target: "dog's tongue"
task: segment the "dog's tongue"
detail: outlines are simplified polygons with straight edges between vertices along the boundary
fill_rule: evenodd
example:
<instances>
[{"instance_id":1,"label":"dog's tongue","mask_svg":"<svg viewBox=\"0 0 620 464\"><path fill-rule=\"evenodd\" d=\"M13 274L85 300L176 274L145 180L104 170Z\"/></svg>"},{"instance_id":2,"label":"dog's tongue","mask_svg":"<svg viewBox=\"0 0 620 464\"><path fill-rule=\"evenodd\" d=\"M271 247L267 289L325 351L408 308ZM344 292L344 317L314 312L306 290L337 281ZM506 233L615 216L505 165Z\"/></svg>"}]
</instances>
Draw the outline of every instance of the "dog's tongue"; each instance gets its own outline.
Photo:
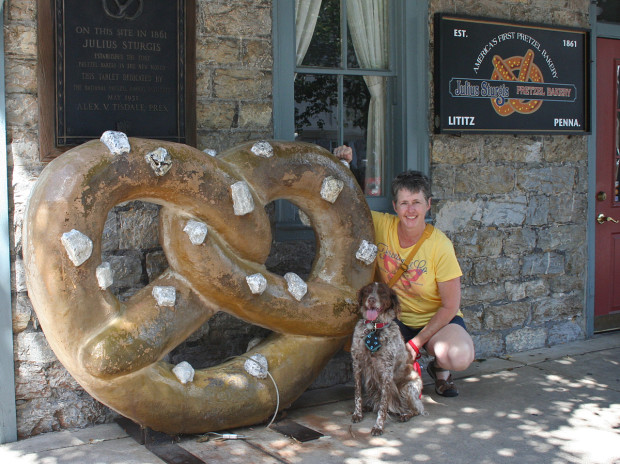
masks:
<instances>
[{"instance_id":1,"label":"dog's tongue","mask_svg":"<svg viewBox=\"0 0 620 464\"><path fill-rule=\"evenodd\" d=\"M366 314L366 318L371 321L373 321L377 318L378 314L378 311L374 309L367 309Z\"/></svg>"}]
</instances>

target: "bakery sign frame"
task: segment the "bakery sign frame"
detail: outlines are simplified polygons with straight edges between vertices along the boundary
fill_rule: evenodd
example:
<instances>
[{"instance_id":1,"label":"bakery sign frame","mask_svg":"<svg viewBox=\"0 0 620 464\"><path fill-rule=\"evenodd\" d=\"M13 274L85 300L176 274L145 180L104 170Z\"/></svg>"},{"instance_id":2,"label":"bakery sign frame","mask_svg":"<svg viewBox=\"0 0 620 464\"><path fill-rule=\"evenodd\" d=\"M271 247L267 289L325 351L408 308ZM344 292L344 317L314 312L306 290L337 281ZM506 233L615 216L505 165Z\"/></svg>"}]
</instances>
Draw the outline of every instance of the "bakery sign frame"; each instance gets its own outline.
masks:
<instances>
[{"instance_id":1,"label":"bakery sign frame","mask_svg":"<svg viewBox=\"0 0 620 464\"><path fill-rule=\"evenodd\" d=\"M537 134L589 134L591 130L589 91L589 31L584 29L510 22L497 19L481 18L444 14L436 14L435 22L435 131L441 133L514 133Z\"/></svg>"}]
</instances>

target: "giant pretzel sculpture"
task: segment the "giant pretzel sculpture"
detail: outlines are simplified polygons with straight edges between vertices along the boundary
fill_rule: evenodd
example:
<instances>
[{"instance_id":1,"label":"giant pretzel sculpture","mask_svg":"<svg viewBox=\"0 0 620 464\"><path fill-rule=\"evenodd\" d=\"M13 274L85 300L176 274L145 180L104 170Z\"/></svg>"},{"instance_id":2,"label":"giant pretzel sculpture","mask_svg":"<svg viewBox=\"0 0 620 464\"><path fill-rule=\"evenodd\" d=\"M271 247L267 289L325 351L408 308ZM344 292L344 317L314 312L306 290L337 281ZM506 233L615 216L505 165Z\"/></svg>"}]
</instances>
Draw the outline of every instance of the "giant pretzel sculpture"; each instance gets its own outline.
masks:
<instances>
[{"instance_id":1,"label":"giant pretzel sculpture","mask_svg":"<svg viewBox=\"0 0 620 464\"><path fill-rule=\"evenodd\" d=\"M63 154L44 169L29 200L24 233L24 256L30 298L53 351L76 380L93 396L116 411L142 425L168 433L197 433L259 423L273 415L277 405L287 407L306 389L351 333L357 318L354 291L372 279L373 267L366 248L374 239L371 217L362 192L348 170L325 150L310 144L278 142L247 143L213 158L189 146L168 142L129 138L129 151L112 149L101 141L91 141ZM101 238L108 211L120 202L139 199L160 204L160 240L170 268L126 302L120 302L106 287L105 264L101 262ZM173 372L173 366L161 359L220 309L275 332L247 354L211 368L196 371L193 381L182 383ZM270 223L263 206L279 197L293 202L309 216L317 239L317 252L305 294L292 290L289 281L267 271L264 265L272 242ZM243 368L248 356L259 354L265 357L279 394L270 379L256 377ZM245 186L251 210L235 203L234 184ZM202 240L193 238L186 227L200 224L208 234ZM259 276L263 289L250 288L248 276Z\"/></svg>"}]
</instances>

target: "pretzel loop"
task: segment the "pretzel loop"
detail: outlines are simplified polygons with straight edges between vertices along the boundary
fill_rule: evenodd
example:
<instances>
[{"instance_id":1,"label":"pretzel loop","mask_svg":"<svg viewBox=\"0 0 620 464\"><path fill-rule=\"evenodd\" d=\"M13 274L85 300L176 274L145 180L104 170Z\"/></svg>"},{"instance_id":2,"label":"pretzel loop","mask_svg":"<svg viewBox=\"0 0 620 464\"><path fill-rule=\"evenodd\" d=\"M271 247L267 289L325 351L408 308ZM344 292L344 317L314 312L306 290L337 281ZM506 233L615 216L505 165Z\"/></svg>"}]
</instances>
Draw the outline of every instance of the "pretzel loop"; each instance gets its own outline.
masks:
<instances>
[{"instance_id":1,"label":"pretzel loop","mask_svg":"<svg viewBox=\"0 0 620 464\"><path fill-rule=\"evenodd\" d=\"M71 374L95 398L138 423L168 433L196 433L258 423L273 415L277 399L271 380L255 378L244 370L245 356L211 368L196 371L193 382L182 384L172 372L172 366L161 359L218 311L226 311L246 321L274 330L274 334L246 355L259 353L267 359L270 372L278 385L281 407L286 407L304 391L352 331L356 321L355 290L372 279L373 267L355 257L363 240L373 243L372 221L365 200L352 175L328 152L308 143L261 142L274 152L267 157L251 143L236 147L215 158L185 145L152 140L130 139L131 152L113 155L101 141L92 141L67 152L48 165L39 178L28 205L24 231L24 254L29 294L52 349ZM160 204L160 240L170 266L164 273L125 302L121 302L97 278L106 267L101 261L101 239L108 211L121 202L140 199ZM272 237L265 205L279 197L293 202L310 217L317 240L316 257L303 293L291 289L291 282L266 270L264 263L269 254ZM260 275L266 287L259 293L249 285L247 277ZM237 204L234 187L239 185L246 195L246 204ZM92 252L88 255L80 246L92 241Z\"/></svg>"}]
</instances>

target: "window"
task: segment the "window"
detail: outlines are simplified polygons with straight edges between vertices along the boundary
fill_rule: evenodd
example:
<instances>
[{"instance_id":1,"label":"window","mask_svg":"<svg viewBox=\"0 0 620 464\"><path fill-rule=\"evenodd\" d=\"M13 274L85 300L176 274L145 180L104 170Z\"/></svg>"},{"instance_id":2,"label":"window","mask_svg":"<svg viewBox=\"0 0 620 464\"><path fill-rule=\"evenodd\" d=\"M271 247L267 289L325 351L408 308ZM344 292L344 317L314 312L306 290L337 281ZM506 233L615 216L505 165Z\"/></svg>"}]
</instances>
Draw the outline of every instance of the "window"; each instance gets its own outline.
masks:
<instances>
[{"instance_id":1,"label":"window","mask_svg":"<svg viewBox=\"0 0 620 464\"><path fill-rule=\"evenodd\" d=\"M280 139L305 141L315 143L331 151L337 146L347 144L353 148L354 155L352 167L372 209L391 211L391 201L389 187L392 177L406 168L428 171L428 5L427 1L387 0L275 0L274 8L274 137ZM278 206L278 229L295 229L295 215L290 205Z\"/></svg>"}]
</instances>

